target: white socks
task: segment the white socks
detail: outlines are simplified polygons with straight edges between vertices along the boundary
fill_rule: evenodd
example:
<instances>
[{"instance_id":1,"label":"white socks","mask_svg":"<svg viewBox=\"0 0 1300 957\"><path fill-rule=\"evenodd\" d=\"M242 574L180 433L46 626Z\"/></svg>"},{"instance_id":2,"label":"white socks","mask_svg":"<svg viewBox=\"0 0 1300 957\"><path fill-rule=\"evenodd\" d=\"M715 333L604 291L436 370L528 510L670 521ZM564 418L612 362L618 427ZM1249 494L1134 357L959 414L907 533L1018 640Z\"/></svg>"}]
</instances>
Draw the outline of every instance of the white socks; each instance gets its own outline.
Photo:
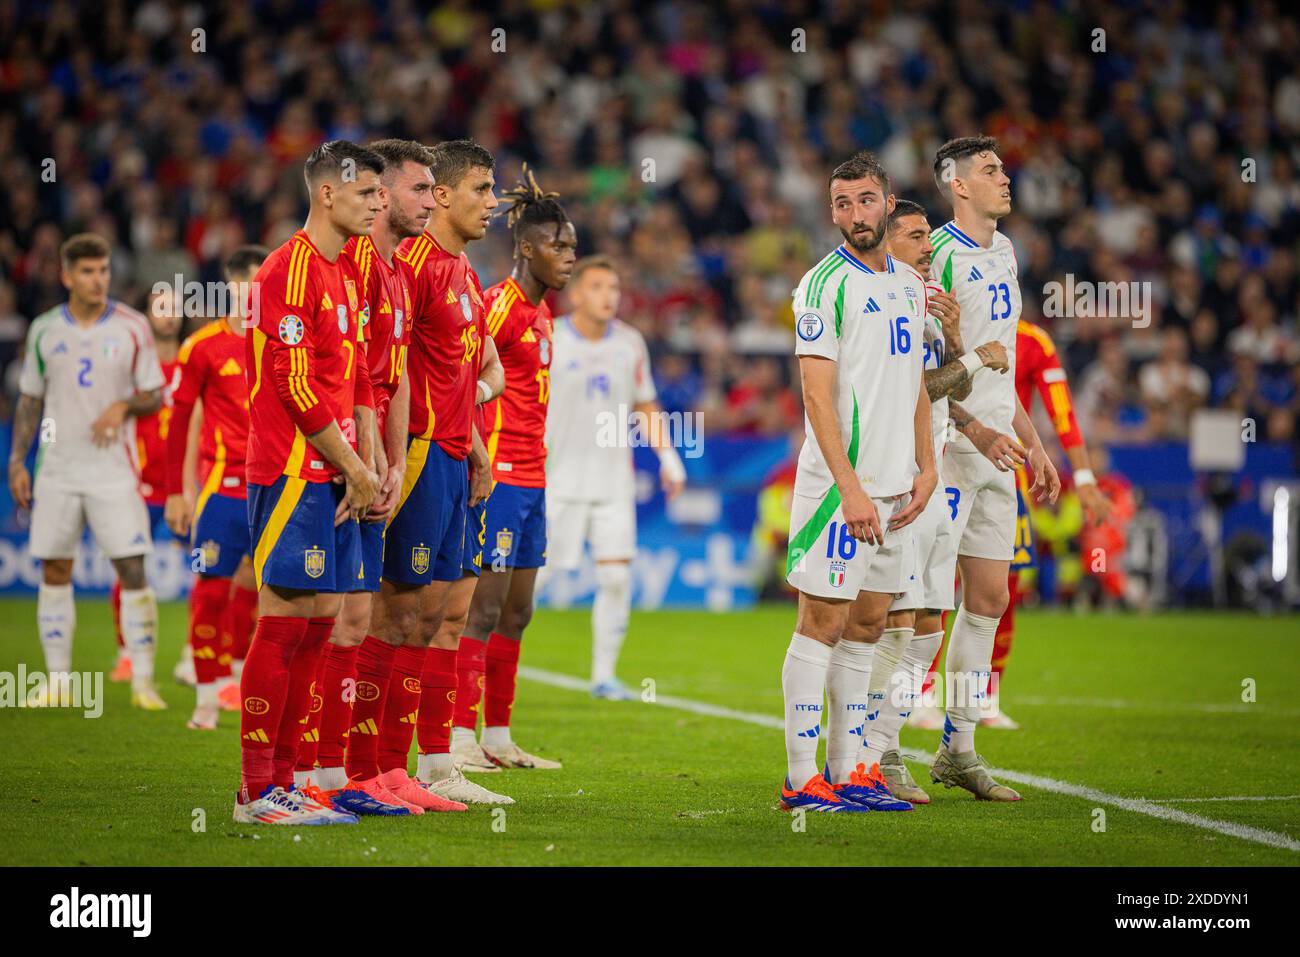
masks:
<instances>
[{"instance_id":1,"label":"white socks","mask_svg":"<svg viewBox=\"0 0 1300 957\"><path fill-rule=\"evenodd\" d=\"M44 654L47 677L71 672L71 656L76 617L72 584L57 586L42 583L39 587L37 609L38 631Z\"/></svg>"},{"instance_id":2,"label":"white socks","mask_svg":"<svg viewBox=\"0 0 1300 957\"><path fill-rule=\"evenodd\" d=\"M886 628L876 646L875 658L870 679L867 716L861 743L862 750L858 760L869 770L873 765L878 764L883 753L891 748L890 741L895 740L903 719L898 716L900 676L898 672L901 660L913 634L912 628Z\"/></svg>"},{"instance_id":3,"label":"white socks","mask_svg":"<svg viewBox=\"0 0 1300 957\"><path fill-rule=\"evenodd\" d=\"M484 725L481 737L481 745L489 749L500 750L508 747L512 742L510 726L488 726Z\"/></svg>"},{"instance_id":4,"label":"white socks","mask_svg":"<svg viewBox=\"0 0 1300 957\"><path fill-rule=\"evenodd\" d=\"M981 716L981 708L987 695L995 636L999 619L972 614L963 606L958 611L951 635L946 662L945 689L947 700L947 716L941 745L952 753L962 753L974 750L974 730Z\"/></svg>"},{"instance_id":5,"label":"white socks","mask_svg":"<svg viewBox=\"0 0 1300 957\"><path fill-rule=\"evenodd\" d=\"M839 783L846 781L858 762L862 739L867 720L869 688L876 645L862 642L852 642L842 639L833 648L829 657L826 679L828 705L826 726L828 763L832 782Z\"/></svg>"},{"instance_id":6,"label":"white socks","mask_svg":"<svg viewBox=\"0 0 1300 957\"><path fill-rule=\"evenodd\" d=\"M477 743L476 729L453 726L451 733L450 747L454 748L461 744L472 743Z\"/></svg>"},{"instance_id":7,"label":"white socks","mask_svg":"<svg viewBox=\"0 0 1300 957\"><path fill-rule=\"evenodd\" d=\"M444 780L452 776L454 772L454 766L450 753L428 754L417 754L417 768L416 779L421 782L429 784Z\"/></svg>"},{"instance_id":8,"label":"white socks","mask_svg":"<svg viewBox=\"0 0 1300 957\"><path fill-rule=\"evenodd\" d=\"M139 590L122 589L121 594L121 626L124 644L132 661L132 685L134 689L153 686L154 662L156 648L157 608L153 590L147 587Z\"/></svg>"},{"instance_id":9,"label":"white socks","mask_svg":"<svg viewBox=\"0 0 1300 957\"><path fill-rule=\"evenodd\" d=\"M593 644L592 667L592 684L598 684L615 679L617 662L627 630L631 606L631 577L629 564L605 562L596 564L597 589L592 610Z\"/></svg>"},{"instance_id":10,"label":"white socks","mask_svg":"<svg viewBox=\"0 0 1300 957\"><path fill-rule=\"evenodd\" d=\"M784 701L785 735L790 787L798 789L817 773L816 756L818 740L821 732L821 718L828 666L833 651L829 646L795 632L788 648L782 671L782 686Z\"/></svg>"}]
</instances>

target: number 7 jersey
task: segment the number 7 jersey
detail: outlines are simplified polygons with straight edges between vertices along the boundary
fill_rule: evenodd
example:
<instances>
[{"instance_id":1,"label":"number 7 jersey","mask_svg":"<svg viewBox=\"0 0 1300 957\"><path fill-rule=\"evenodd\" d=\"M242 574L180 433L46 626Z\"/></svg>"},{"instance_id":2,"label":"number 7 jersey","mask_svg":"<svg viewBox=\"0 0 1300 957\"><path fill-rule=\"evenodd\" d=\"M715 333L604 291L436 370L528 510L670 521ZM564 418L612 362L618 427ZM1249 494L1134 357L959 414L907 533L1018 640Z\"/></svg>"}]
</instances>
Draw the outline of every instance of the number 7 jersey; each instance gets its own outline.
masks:
<instances>
[{"instance_id":1,"label":"number 7 jersey","mask_svg":"<svg viewBox=\"0 0 1300 957\"><path fill-rule=\"evenodd\" d=\"M927 300L924 281L913 269L887 255L885 272L872 271L842 244L806 274L794 294L793 304L797 334L796 356L820 356L836 362L835 404L845 450L865 490L874 498L907 493L917 472L914 422L922 375ZM800 454L794 494L821 498L835 484L809 420L805 419L806 437Z\"/></svg>"},{"instance_id":2,"label":"number 7 jersey","mask_svg":"<svg viewBox=\"0 0 1300 957\"><path fill-rule=\"evenodd\" d=\"M950 222L931 233L932 254L931 274L944 290L955 296L961 309L960 326L962 343L966 352L973 352L979 345L996 340L1005 347L1010 367L1005 374L983 371L973 378L971 396L961 401L962 407L985 425L1011 435L1016 397L1015 382L1016 339L1022 301L1013 246L1004 234L995 230L990 248L982 247L956 226L955 222ZM974 451L970 441L960 434L954 440L954 445L966 451Z\"/></svg>"}]
</instances>

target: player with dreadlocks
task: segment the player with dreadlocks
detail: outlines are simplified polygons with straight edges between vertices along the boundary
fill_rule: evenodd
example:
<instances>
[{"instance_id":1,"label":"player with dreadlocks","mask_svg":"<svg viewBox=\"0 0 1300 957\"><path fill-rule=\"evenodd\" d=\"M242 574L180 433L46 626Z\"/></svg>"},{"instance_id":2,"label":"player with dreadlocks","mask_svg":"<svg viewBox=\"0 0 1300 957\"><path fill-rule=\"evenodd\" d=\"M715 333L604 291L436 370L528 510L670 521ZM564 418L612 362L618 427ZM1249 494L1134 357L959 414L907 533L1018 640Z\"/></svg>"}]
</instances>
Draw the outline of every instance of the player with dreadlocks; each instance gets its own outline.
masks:
<instances>
[{"instance_id":1,"label":"player with dreadlocks","mask_svg":"<svg viewBox=\"0 0 1300 957\"><path fill-rule=\"evenodd\" d=\"M509 723L515 696L516 672L522 635L532 616L535 581L546 554L545 486L546 482L546 429L553 325L545 294L566 287L576 262L576 232L555 193L543 191L525 164L522 183L503 194L514 241L514 266L510 276L485 292L488 332L495 342L505 374L506 388L498 400L484 406L493 483L483 526L484 566L474 591L457 656L457 693L451 751L456 765L465 771L494 771L501 767L558 769L561 764L526 753L511 740ZM481 698L484 724L481 746L475 735Z\"/></svg>"}]
</instances>

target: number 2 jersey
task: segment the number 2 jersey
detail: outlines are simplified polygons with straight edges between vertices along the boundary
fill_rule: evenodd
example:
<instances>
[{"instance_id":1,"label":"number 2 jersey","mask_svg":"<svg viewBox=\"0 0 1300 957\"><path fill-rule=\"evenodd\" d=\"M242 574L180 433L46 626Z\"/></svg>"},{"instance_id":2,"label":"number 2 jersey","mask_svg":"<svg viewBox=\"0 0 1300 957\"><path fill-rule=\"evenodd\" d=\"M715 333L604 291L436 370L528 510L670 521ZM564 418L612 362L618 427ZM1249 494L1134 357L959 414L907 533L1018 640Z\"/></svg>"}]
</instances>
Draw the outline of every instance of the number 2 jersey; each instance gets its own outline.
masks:
<instances>
[{"instance_id":1,"label":"number 2 jersey","mask_svg":"<svg viewBox=\"0 0 1300 957\"><path fill-rule=\"evenodd\" d=\"M331 263L320 252L302 229L269 255L253 279L252 327L245 338L250 422L246 471L248 482L270 486L283 474L315 483L328 482L338 471L305 438L337 421L346 440L356 450L355 406L370 404L368 371L356 354L361 341L358 278L353 261L342 253Z\"/></svg>"},{"instance_id":2,"label":"number 2 jersey","mask_svg":"<svg viewBox=\"0 0 1300 957\"><path fill-rule=\"evenodd\" d=\"M138 479L134 418L127 416L116 441L102 448L92 441L92 426L113 402L128 400L136 393L162 389L166 382L156 354L152 332L144 315L111 299L98 319L88 327L76 324L64 304L39 315L30 326L19 386L21 394L44 400L43 421L38 433L37 479L56 482L69 491L112 485L136 487Z\"/></svg>"},{"instance_id":3,"label":"number 2 jersey","mask_svg":"<svg viewBox=\"0 0 1300 957\"><path fill-rule=\"evenodd\" d=\"M931 276L946 291L955 296L961 309L960 328L963 347L969 353L988 341L998 340L1005 348L1010 366L1006 374L984 372L974 377L970 395L959 404L986 426L1013 435L1012 424L1015 408L1016 337L1022 302L1014 250L1010 241L1003 233L994 231L991 247L983 248L951 222L931 233L932 249ZM961 451L974 451L973 445L961 434L952 443Z\"/></svg>"},{"instance_id":4,"label":"number 2 jersey","mask_svg":"<svg viewBox=\"0 0 1300 957\"><path fill-rule=\"evenodd\" d=\"M494 481L527 488L545 488L547 451L545 437L549 396L553 325L550 310L545 301L533 306L512 277L486 290L485 299L487 307L487 328L496 346L505 375L505 389L501 396L483 407L489 434L485 435Z\"/></svg>"},{"instance_id":5,"label":"number 2 jersey","mask_svg":"<svg viewBox=\"0 0 1300 957\"><path fill-rule=\"evenodd\" d=\"M796 330L796 356L820 356L836 362L835 406L848 459L867 493L874 498L908 493L917 470L914 420L922 375L927 298L924 281L913 269L887 255L885 271L874 271L860 261L842 244L806 273L793 295ZM822 498L836 484L819 447L810 420L805 418L806 435L798 462L794 494Z\"/></svg>"}]
</instances>

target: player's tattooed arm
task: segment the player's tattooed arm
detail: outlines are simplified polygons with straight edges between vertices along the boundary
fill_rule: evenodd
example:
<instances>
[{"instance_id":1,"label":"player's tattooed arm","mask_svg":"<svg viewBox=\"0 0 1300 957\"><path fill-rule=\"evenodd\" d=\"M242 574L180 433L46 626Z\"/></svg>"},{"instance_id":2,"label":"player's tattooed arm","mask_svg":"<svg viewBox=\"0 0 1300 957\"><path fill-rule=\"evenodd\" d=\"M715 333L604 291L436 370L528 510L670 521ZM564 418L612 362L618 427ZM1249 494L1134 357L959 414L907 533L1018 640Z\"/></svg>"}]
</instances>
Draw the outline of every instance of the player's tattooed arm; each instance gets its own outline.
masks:
<instances>
[{"instance_id":1,"label":"player's tattooed arm","mask_svg":"<svg viewBox=\"0 0 1300 957\"><path fill-rule=\"evenodd\" d=\"M12 498L20 508L28 508L31 504L31 480L25 464L26 456L36 435L40 423L43 407L43 398L20 394L15 414L10 455L8 463L8 482Z\"/></svg>"},{"instance_id":2,"label":"player's tattooed arm","mask_svg":"<svg viewBox=\"0 0 1300 957\"><path fill-rule=\"evenodd\" d=\"M948 360L938 369L926 370L924 374L925 385L928 396L932 402L947 396L956 397L956 392L961 386L969 384L970 374L959 361ZM969 393L968 387L965 393Z\"/></svg>"}]
</instances>

